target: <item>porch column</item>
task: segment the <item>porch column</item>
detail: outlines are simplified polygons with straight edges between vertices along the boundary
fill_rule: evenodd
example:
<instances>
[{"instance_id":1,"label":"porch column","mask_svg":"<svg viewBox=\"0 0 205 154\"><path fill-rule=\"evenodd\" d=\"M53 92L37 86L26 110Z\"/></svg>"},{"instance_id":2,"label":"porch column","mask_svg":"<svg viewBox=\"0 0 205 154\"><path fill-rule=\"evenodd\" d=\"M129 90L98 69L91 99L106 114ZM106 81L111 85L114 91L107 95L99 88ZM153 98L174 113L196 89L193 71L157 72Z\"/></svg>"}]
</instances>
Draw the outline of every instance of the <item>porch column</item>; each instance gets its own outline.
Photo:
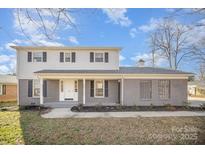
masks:
<instances>
[{"instance_id":1,"label":"porch column","mask_svg":"<svg viewBox=\"0 0 205 154\"><path fill-rule=\"evenodd\" d=\"M123 105L123 101L124 91L124 80L122 76L121 81L121 103L120 101L121 105Z\"/></svg>"},{"instance_id":2,"label":"porch column","mask_svg":"<svg viewBox=\"0 0 205 154\"><path fill-rule=\"evenodd\" d=\"M43 95L43 78L40 78L40 105L43 105L43 98L44 100Z\"/></svg>"},{"instance_id":3,"label":"porch column","mask_svg":"<svg viewBox=\"0 0 205 154\"><path fill-rule=\"evenodd\" d=\"M83 104L85 104L85 78L83 78Z\"/></svg>"}]
</instances>

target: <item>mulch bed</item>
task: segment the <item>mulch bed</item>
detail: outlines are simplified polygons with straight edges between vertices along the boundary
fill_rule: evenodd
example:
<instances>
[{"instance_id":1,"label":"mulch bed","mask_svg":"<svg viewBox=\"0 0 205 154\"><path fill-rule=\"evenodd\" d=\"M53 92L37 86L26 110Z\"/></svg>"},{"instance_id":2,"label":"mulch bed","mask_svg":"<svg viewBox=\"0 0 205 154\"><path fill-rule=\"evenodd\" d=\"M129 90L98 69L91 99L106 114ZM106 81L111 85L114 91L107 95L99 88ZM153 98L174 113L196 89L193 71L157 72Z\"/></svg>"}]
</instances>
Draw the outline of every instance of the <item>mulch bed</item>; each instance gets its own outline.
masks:
<instances>
[{"instance_id":1,"label":"mulch bed","mask_svg":"<svg viewBox=\"0 0 205 154\"><path fill-rule=\"evenodd\" d=\"M71 111L76 112L121 112L138 111L205 111L205 108L197 107L178 106L177 106L75 106L71 108Z\"/></svg>"}]
</instances>

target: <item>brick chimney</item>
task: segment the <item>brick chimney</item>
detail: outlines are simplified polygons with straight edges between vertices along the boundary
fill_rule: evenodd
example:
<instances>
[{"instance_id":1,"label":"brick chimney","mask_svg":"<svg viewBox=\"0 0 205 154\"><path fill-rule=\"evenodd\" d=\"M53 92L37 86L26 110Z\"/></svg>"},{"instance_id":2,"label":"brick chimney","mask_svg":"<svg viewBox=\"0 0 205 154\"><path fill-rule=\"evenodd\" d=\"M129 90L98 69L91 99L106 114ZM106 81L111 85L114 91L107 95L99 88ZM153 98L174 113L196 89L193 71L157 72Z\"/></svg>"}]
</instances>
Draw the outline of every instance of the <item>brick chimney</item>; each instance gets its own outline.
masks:
<instances>
[{"instance_id":1,"label":"brick chimney","mask_svg":"<svg viewBox=\"0 0 205 154\"><path fill-rule=\"evenodd\" d=\"M140 59L137 64L138 67L144 67L144 65L145 61L142 59Z\"/></svg>"}]
</instances>

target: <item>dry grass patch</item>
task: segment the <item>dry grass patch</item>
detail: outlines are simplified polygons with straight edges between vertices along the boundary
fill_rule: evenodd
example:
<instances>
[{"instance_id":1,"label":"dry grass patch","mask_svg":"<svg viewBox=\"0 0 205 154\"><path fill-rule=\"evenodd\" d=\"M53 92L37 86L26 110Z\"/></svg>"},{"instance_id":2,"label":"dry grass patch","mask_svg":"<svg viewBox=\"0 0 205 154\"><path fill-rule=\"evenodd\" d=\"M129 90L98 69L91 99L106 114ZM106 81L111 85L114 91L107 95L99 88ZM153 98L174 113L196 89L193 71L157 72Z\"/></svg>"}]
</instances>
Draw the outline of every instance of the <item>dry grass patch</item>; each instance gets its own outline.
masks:
<instances>
[{"instance_id":1,"label":"dry grass patch","mask_svg":"<svg viewBox=\"0 0 205 154\"><path fill-rule=\"evenodd\" d=\"M76 119L72 118L62 119L45 119L40 116L39 111L35 111L25 110L27 111L0 112L0 144L205 144L205 117L175 117L153 118L102 118ZM191 128L189 129L187 133L187 128Z\"/></svg>"}]
</instances>

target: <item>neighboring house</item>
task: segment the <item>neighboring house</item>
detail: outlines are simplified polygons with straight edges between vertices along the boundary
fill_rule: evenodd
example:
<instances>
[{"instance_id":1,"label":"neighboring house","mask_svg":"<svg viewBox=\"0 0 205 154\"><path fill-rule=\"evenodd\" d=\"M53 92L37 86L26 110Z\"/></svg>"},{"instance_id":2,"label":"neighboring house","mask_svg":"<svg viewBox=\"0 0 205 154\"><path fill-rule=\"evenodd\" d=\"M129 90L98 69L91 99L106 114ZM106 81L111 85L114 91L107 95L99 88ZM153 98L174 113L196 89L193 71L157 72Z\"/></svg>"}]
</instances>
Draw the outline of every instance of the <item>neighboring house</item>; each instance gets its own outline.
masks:
<instances>
[{"instance_id":1,"label":"neighboring house","mask_svg":"<svg viewBox=\"0 0 205 154\"><path fill-rule=\"evenodd\" d=\"M0 75L0 102L15 101L17 100L17 81L16 76L10 75Z\"/></svg>"},{"instance_id":2,"label":"neighboring house","mask_svg":"<svg viewBox=\"0 0 205 154\"><path fill-rule=\"evenodd\" d=\"M188 92L190 96L205 97L205 81L190 81L192 82L188 82Z\"/></svg>"},{"instance_id":3,"label":"neighboring house","mask_svg":"<svg viewBox=\"0 0 205 154\"><path fill-rule=\"evenodd\" d=\"M146 67L140 66L142 67L119 67L119 56L120 48L110 47L33 47L13 46L13 48L17 50L17 76L19 88L19 98L18 96L19 105L24 106L28 105L65 104L101 105L139 105L144 106L152 104L157 105L171 104L174 105L182 105L184 101L187 101L187 79L193 74L180 71L158 68Z\"/></svg>"}]
</instances>

